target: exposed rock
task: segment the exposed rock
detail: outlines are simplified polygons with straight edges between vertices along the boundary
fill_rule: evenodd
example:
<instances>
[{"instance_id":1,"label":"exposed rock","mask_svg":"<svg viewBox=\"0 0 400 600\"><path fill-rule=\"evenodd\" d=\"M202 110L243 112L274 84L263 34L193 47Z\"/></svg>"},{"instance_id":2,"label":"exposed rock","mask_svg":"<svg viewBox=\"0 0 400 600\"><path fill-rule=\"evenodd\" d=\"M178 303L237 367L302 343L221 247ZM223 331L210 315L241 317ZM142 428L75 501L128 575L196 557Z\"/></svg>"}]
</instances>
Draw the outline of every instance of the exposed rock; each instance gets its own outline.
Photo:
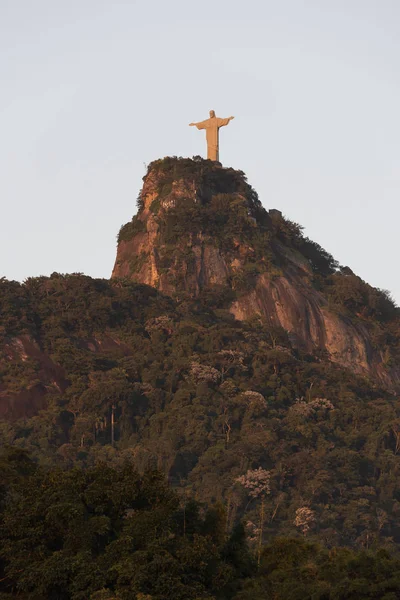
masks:
<instances>
[{"instance_id":1,"label":"exposed rock","mask_svg":"<svg viewBox=\"0 0 400 600\"><path fill-rule=\"evenodd\" d=\"M8 361L15 364L31 362L33 366L32 372L28 372L27 382L24 388L11 391L13 385L0 383L0 418L11 420L22 418L29 418L48 406L46 397L49 391L53 390L62 391L66 388L67 384L64 371L61 367L53 362L47 354L42 351L37 343L29 335L23 335L9 340L2 346L2 361Z\"/></svg>"},{"instance_id":2,"label":"exposed rock","mask_svg":"<svg viewBox=\"0 0 400 600\"><path fill-rule=\"evenodd\" d=\"M225 286L236 293L236 297L228 308L237 320L245 320L258 315L272 325L285 328L293 345L308 352L325 351L331 361L350 368L355 372L373 375L388 387L400 386L400 373L395 369L385 368L379 355L372 347L367 327L354 315L331 311L327 300L314 284L314 273L310 260L292 245L283 242L273 231L287 223L277 209L266 212L261 206L256 195L240 173L206 161L199 162L167 159L152 164L146 177L141 195L141 208L131 224L138 229L130 238L120 240L112 277L123 277L152 286L167 294L178 297L185 293L193 297L199 296L203 291ZM186 176L176 175L176 169L181 166L191 172ZM264 235L265 247L260 254L259 237ZM232 238L233 223L238 225L238 233Z\"/></svg>"},{"instance_id":3,"label":"exposed rock","mask_svg":"<svg viewBox=\"0 0 400 600\"><path fill-rule=\"evenodd\" d=\"M41 410L46 409L48 405L47 397L51 391L64 392L69 385L63 368L57 364L40 348L38 343L31 337L26 334L10 339L3 345L2 350L1 362L10 362L16 365L24 362L26 366L23 388L19 382L16 390L12 381L3 381L0 385L0 418L9 421L28 418L35 415ZM112 351L126 357L133 352L125 343L106 335L101 338L93 338L81 340L80 345L95 353L105 353Z\"/></svg>"}]
</instances>

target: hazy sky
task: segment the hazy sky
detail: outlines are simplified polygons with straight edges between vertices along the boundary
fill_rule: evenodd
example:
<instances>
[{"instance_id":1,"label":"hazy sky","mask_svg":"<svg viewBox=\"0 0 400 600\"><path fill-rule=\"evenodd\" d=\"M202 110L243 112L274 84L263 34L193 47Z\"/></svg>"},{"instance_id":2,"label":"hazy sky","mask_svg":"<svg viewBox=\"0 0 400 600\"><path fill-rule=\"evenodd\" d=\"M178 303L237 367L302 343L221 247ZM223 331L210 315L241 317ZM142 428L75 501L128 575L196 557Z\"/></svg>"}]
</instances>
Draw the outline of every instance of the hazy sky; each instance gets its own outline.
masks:
<instances>
[{"instance_id":1,"label":"hazy sky","mask_svg":"<svg viewBox=\"0 0 400 600\"><path fill-rule=\"evenodd\" d=\"M221 131L221 162L244 171L266 208L276 208L305 227L305 233L371 284L390 290L400 303L400 278L398 264L400 203L400 0L202 0L0 0L0 275L12 279L61 272L82 272L97 277L109 277L114 263L118 228L132 217L146 164L165 155L191 156L206 153L204 133L188 127L188 122L206 119L211 108L221 117L235 115L235 120Z\"/></svg>"}]
</instances>

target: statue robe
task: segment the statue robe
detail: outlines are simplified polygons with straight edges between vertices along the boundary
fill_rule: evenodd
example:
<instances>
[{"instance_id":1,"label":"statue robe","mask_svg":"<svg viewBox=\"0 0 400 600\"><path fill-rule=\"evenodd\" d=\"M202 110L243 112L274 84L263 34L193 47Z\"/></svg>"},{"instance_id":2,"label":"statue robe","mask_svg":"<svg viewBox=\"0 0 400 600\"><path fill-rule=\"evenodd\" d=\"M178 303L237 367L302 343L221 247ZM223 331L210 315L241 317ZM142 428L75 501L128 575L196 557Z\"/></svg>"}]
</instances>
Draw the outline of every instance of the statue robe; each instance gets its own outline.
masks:
<instances>
[{"instance_id":1,"label":"statue robe","mask_svg":"<svg viewBox=\"0 0 400 600\"><path fill-rule=\"evenodd\" d=\"M195 124L199 130L206 129L207 151L207 158L214 161L219 161L219 128L226 125L230 122L229 118L210 117L210 118L201 122Z\"/></svg>"}]
</instances>

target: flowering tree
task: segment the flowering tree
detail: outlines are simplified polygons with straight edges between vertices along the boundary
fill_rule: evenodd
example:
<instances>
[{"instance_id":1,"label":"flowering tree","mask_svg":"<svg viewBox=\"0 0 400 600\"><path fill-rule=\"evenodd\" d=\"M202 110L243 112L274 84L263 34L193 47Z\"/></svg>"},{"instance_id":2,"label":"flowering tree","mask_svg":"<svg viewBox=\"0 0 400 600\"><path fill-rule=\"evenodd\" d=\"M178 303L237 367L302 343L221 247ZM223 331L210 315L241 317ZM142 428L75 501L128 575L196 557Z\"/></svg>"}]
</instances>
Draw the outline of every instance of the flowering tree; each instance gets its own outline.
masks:
<instances>
[{"instance_id":1,"label":"flowering tree","mask_svg":"<svg viewBox=\"0 0 400 600\"><path fill-rule=\"evenodd\" d=\"M314 416L318 410L322 410L329 411L334 410L334 406L331 401L324 398L316 398L307 402L302 399L298 399L295 404L290 408L291 412L297 415L302 416L306 418Z\"/></svg>"},{"instance_id":2,"label":"flowering tree","mask_svg":"<svg viewBox=\"0 0 400 600\"><path fill-rule=\"evenodd\" d=\"M193 380L197 383L203 382L218 383L221 379L221 373L216 369L212 367L207 365L203 365L197 362L192 362L190 368L190 375Z\"/></svg>"},{"instance_id":3,"label":"flowering tree","mask_svg":"<svg viewBox=\"0 0 400 600\"><path fill-rule=\"evenodd\" d=\"M167 316L163 315L163 316L156 317L148 320L145 324L145 328L148 333L151 333L155 331L163 331L168 334L171 334L173 330L173 321Z\"/></svg>"},{"instance_id":4,"label":"flowering tree","mask_svg":"<svg viewBox=\"0 0 400 600\"><path fill-rule=\"evenodd\" d=\"M249 407L262 409L266 408L267 404L267 403L263 395L258 392L249 390L242 393L242 397L245 399L249 406Z\"/></svg>"},{"instance_id":5,"label":"flowering tree","mask_svg":"<svg viewBox=\"0 0 400 600\"><path fill-rule=\"evenodd\" d=\"M254 545L258 542L260 533L260 528L253 522L249 520L245 523L246 535L247 539L250 545Z\"/></svg>"},{"instance_id":6,"label":"flowering tree","mask_svg":"<svg viewBox=\"0 0 400 600\"><path fill-rule=\"evenodd\" d=\"M264 502L266 495L270 494L270 472L260 467L258 469L248 470L245 475L238 477L235 481L243 486L246 490L251 499L261 498L260 517L260 526L256 529L258 536L258 565L260 564L262 539L264 519Z\"/></svg>"},{"instance_id":7,"label":"flowering tree","mask_svg":"<svg viewBox=\"0 0 400 600\"><path fill-rule=\"evenodd\" d=\"M270 493L270 472L265 470L261 466L257 469L253 470L248 470L246 474L239 477L234 481L239 483L247 490L248 494L251 498L256 498L261 497Z\"/></svg>"},{"instance_id":8,"label":"flowering tree","mask_svg":"<svg viewBox=\"0 0 400 600\"><path fill-rule=\"evenodd\" d=\"M316 520L315 516L315 512L308 507L304 506L296 510L296 515L294 521L294 525L300 529L304 535L306 535Z\"/></svg>"}]
</instances>

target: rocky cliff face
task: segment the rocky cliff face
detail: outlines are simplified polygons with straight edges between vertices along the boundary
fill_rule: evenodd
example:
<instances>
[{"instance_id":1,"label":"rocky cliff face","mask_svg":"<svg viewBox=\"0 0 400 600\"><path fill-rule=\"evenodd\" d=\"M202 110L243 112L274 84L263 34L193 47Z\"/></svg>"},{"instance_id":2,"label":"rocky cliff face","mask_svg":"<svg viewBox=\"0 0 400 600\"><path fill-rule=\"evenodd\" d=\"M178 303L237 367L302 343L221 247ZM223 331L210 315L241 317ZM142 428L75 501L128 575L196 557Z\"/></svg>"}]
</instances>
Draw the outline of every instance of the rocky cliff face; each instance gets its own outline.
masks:
<instances>
[{"instance_id":1,"label":"rocky cliff face","mask_svg":"<svg viewBox=\"0 0 400 600\"><path fill-rule=\"evenodd\" d=\"M316 244L304 238L299 227L283 218L278 211L265 211L253 189L248 185L243 174L208 161L183 159L165 159L151 164L140 195L138 214L120 232L117 255L112 278L125 278L152 286L164 293L178 297L200 297L208 293L215 293L238 320L260 317L260 324L284 328L294 346L310 353L321 352L330 360L360 373L371 375L390 388L398 388L400 384L400 368L384 357L371 332L377 327L366 317L363 305L352 311L351 290L343 300L343 289L358 285L360 281L347 269L340 269L331 256ZM383 321L393 318L385 315ZM384 305L387 298L381 298Z\"/></svg>"},{"instance_id":2,"label":"rocky cliff face","mask_svg":"<svg viewBox=\"0 0 400 600\"><path fill-rule=\"evenodd\" d=\"M53 359L39 344L32 336L24 334L8 338L2 345L0 352L0 370L7 371L7 365L13 364L15 374L9 372L0 379L0 420L13 421L20 419L28 419L49 407L49 396L63 394L71 384L66 375L64 368ZM101 338L92 336L78 340L77 343L83 351L87 351L100 358L107 357L110 352L115 356L129 356L133 351L122 341L104 333Z\"/></svg>"},{"instance_id":3,"label":"rocky cliff face","mask_svg":"<svg viewBox=\"0 0 400 600\"><path fill-rule=\"evenodd\" d=\"M24 417L28 418L34 415L39 411L47 407L48 392L54 390L61 392L66 388L67 384L64 371L59 365L55 364L47 354L41 350L36 341L30 335L21 335L6 341L2 346L0 356L0 366L6 363L13 363L17 375L23 374L25 385L22 391L20 383L16 386L12 376L2 377L0 384L0 419L13 420Z\"/></svg>"}]
</instances>

